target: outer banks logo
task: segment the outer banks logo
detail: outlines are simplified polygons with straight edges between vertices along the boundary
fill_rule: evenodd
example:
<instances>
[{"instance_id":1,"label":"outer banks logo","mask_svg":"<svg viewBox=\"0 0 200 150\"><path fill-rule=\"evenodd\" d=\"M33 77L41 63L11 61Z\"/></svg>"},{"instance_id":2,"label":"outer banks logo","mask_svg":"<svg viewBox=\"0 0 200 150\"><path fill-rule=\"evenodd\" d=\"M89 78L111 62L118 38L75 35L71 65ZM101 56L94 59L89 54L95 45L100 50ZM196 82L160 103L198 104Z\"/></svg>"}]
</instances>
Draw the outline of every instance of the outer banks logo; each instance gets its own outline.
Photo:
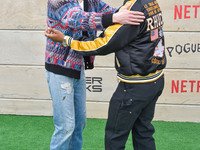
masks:
<instances>
[{"instance_id":1,"label":"outer banks logo","mask_svg":"<svg viewBox=\"0 0 200 150\"><path fill-rule=\"evenodd\" d=\"M200 18L200 5L179 5L181 6L175 5L174 10L174 20L181 19L195 19Z\"/></svg>"},{"instance_id":2,"label":"outer banks logo","mask_svg":"<svg viewBox=\"0 0 200 150\"><path fill-rule=\"evenodd\" d=\"M102 92L102 84L103 78L101 77L86 77L86 90L90 92Z\"/></svg>"}]
</instances>

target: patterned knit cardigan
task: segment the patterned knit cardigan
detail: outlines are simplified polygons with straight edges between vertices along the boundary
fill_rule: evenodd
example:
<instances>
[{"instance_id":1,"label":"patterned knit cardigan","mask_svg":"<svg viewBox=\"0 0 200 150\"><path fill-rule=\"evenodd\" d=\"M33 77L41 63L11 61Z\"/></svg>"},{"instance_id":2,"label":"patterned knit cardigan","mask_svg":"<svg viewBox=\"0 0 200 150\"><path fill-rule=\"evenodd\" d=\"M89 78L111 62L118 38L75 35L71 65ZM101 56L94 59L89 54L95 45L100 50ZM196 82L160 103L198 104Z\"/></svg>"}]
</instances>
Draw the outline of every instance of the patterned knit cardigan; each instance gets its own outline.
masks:
<instances>
[{"instance_id":1,"label":"patterned knit cardigan","mask_svg":"<svg viewBox=\"0 0 200 150\"><path fill-rule=\"evenodd\" d=\"M48 0L47 19L47 27L55 28L67 35L71 36L75 38L77 37L81 37L84 31L88 31L84 33L91 38L95 38L97 30L103 30L104 28L102 22L102 17L103 15L112 13L116 10L100 0L85 0L84 3L86 9L87 7L88 12L84 12L79 4L78 0ZM48 37L47 39L45 55L45 67L48 71L74 78L79 79L80 77L80 72L84 61L83 56L76 53L69 47L65 47L60 43L51 41ZM93 57L85 59L85 65L86 69L93 67Z\"/></svg>"}]
</instances>

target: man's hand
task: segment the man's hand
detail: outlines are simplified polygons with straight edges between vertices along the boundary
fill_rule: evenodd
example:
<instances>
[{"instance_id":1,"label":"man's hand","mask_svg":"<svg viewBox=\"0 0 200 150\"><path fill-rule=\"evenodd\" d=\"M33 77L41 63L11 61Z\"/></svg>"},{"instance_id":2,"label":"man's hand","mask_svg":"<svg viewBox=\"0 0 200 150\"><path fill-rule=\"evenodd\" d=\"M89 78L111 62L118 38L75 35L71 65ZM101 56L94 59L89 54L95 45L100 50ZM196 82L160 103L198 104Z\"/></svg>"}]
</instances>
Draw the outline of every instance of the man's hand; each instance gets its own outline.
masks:
<instances>
[{"instance_id":1,"label":"man's hand","mask_svg":"<svg viewBox=\"0 0 200 150\"><path fill-rule=\"evenodd\" d=\"M113 23L127 24L134 25L140 25L140 23L144 21L145 17L144 18L144 13L136 11L131 11L127 10L129 9L130 6L131 8L132 3L130 3L127 5L122 7L119 11L119 12L113 14Z\"/></svg>"},{"instance_id":2,"label":"man's hand","mask_svg":"<svg viewBox=\"0 0 200 150\"><path fill-rule=\"evenodd\" d=\"M45 36L46 36L52 40L52 41L57 42L61 42L62 43L64 39L65 35L61 32L55 29L49 28L45 30Z\"/></svg>"}]
</instances>

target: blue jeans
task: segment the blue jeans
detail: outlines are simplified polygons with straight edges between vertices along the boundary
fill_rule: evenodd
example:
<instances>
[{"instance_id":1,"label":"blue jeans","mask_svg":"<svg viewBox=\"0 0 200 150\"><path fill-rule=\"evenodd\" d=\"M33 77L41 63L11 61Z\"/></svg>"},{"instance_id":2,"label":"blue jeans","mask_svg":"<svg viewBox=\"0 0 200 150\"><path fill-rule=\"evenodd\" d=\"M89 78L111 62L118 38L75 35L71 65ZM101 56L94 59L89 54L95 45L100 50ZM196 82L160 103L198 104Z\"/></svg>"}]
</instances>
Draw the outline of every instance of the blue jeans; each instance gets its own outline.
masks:
<instances>
[{"instance_id":1,"label":"blue jeans","mask_svg":"<svg viewBox=\"0 0 200 150\"><path fill-rule=\"evenodd\" d=\"M81 68L83 68L81 72L81 77L80 79L76 79L52 73L53 72L46 71L47 80L51 96L53 103L53 117L55 129L53 134L52 137L50 145L50 150L81 150L82 146L82 133L86 123L86 84L85 80L84 67Z\"/></svg>"}]
</instances>

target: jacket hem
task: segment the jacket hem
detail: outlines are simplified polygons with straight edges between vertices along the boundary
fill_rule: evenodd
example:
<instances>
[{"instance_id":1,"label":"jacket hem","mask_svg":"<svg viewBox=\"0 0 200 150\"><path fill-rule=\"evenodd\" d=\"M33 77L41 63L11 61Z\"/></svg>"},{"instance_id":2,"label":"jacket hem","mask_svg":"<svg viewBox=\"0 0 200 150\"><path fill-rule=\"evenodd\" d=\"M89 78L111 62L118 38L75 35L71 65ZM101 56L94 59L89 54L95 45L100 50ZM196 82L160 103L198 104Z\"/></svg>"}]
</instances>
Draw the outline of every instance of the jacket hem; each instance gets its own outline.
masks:
<instances>
[{"instance_id":1,"label":"jacket hem","mask_svg":"<svg viewBox=\"0 0 200 150\"><path fill-rule=\"evenodd\" d=\"M158 79L164 74L164 70L160 70L155 73L151 73L150 75L144 76L125 76L119 73L117 74L117 78L121 81L127 83L145 83L152 82Z\"/></svg>"}]
</instances>

